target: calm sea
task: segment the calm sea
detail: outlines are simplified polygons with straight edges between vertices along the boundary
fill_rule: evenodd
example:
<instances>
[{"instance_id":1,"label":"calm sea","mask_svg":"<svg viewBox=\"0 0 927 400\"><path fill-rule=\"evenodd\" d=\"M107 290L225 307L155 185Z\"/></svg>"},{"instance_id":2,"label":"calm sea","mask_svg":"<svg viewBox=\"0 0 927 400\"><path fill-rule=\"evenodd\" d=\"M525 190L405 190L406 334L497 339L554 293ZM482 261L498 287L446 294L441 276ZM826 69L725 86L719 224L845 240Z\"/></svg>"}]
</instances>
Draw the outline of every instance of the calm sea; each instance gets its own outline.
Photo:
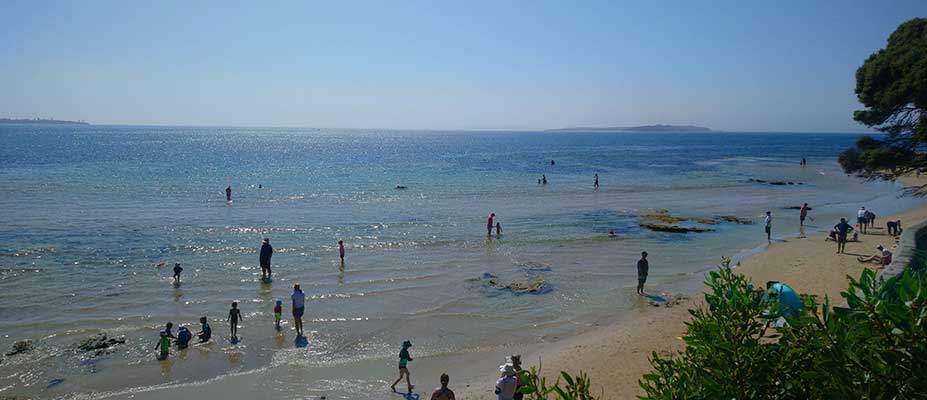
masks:
<instances>
[{"instance_id":1,"label":"calm sea","mask_svg":"<svg viewBox=\"0 0 927 400\"><path fill-rule=\"evenodd\" d=\"M662 209L679 216L709 218L725 214L757 220L765 210L773 210L773 236L788 237L798 234L797 211L784 209L807 201L813 206L811 230L824 229L864 204L882 216L920 203L919 199L897 198L900 188L893 183L860 181L842 174L834 159L858 135L737 133L679 134L503 132L425 132L252 128L79 126L0 126L0 349L7 351L17 340L32 339L38 348L27 355L4 357L0 365L0 394L48 397L91 392L127 393L134 389L196 383L231 374L296 366L347 369L373 361L390 367L383 375L392 378L398 343L411 338L417 358L542 342L576 333L644 307L634 292L636 259L643 249L651 254L651 292L690 292L723 255L735 255L765 243L761 225L719 224L713 232L694 234L655 233L639 227L640 214ZM196 320L208 315L215 333L213 345L174 355L169 363L157 363L153 353L159 331L168 320L198 330ZM290 323L278 335L271 326L274 300L283 299L286 320L292 284L300 282L307 295L307 346L294 341ZM125 336L128 341L111 354L94 357L73 350L75 342L96 332ZM504 281L541 278L547 282L543 293L519 295L487 286L485 273ZM275 246L273 282L261 283L257 252L264 236ZM347 395L331 388L328 398L364 398L363 387L381 389L383 378L372 373L351 382L360 391ZM236 299L244 315L239 343L231 344L225 317ZM494 211L505 232L501 238L486 239L485 218ZM170 266L177 261L185 268L182 286L172 286ZM343 268L338 261L337 240L345 240L347 255ZM779 186L750 182L750 178L795 183ZM225 202L225 186L232 186L233 203ZM593 192L593 175L598 173L601 187ZM549 184L537 184L543 173ZM606 238L613 229L620 238Z\"/></svg>"}]
</instances>

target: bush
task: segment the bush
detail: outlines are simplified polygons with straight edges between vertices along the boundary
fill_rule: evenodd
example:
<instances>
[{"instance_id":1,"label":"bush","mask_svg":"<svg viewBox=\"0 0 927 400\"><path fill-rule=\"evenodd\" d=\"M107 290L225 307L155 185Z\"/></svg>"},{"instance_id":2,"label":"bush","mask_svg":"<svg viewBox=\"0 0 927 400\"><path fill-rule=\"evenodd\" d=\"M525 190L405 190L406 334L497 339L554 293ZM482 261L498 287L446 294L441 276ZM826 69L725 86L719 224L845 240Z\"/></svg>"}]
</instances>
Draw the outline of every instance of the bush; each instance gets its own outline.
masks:
<instances>
[{"instance_id":1,"label":"bush","mask_svg":"<svg viewBox=\"0 0 927 400\"><path fill-rule=\"evenodd\" d=\"M784 315L776 303L754 288L748 280L731 269L729 260L725 260L718 271L713 271L706 283L705 306L690 311L692 317L685 340L688 348L678 357L662 358L653 352L651 359L653 372L644 376L640 383L646 394L645 399L712 399L716 398L737 399L927 398L927 280L922 273L906 272L902 277L879 281L872 270L865 270L858 280L850 278L848 290L842 293L847 307L831 307L827 298L822 306L811 297L803 296L806 311ZM782 328L772 328L770 321L781 317L787 322Z\"/></svg>"},{"instance_id":2,"label":"bush","mask_svg":"<svg viewBox=\"0 0 927 400\"><path fill-rule=\"evenodd\" d=\"M526 400L596 400L596 397L592 396L590 392L590 382L585 373L581 372L578 375L572 376L566 372L561 372L561 378L563 378L565 385L561 386L560 377L553 384L549 386L545 378L541 376L540 362L538 368L533 367L529 370L523 370L519 372L519 377L524 385L520 390Z\"/></svg>"}]
</instances>

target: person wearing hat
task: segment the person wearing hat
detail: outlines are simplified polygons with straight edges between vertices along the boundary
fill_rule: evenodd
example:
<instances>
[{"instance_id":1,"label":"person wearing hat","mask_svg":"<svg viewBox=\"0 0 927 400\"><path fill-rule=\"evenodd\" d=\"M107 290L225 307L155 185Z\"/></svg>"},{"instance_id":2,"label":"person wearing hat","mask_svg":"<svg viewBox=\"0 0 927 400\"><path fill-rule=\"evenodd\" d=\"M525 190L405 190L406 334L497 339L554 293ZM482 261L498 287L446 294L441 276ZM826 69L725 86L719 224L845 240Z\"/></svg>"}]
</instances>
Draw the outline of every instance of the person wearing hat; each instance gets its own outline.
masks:
<instances>
[{"instance_id":1,"label":"person wearing hat","mask_svg":"<svg viewBox=\"0 0 927 400\"><path fill-rule=\"evenodd\" d=\"M431 400L456 400L454 392L448 388L449 378L448 374L445 373L440 376L440 382L441 386L438 388L436 388L431 397Z\"/></svg>"},{"instance_id":2,"label":"person wearing hat","mask_svg":"<svg viewBox=\"0 0 927 400\"><path fill-rule=\"evenodd\" d=\"M501 378L497 381L494 393L497 395L497 400L514 400L514 396L517 388L518 382L513 364L508 363L500 367Z\"/></svg>"},{"instance_id":3,"label":"person wearing hat","mask_svg":"<svg viewBox=\"0 0 927 400\"><path fill-rule=\"evenodd\" d=\"M266 280L270 278L271 274L271 260L273 253L273 249L269 242L269 238L264 238L260 251L259 261L262 273L262 279Z\"/></svg>"},{"instance_id":4,"label":"person wearing hat","mask_svg":"<svg viewBox=\"0 0 927 400\"><path fill-rule=\"evenodd\" d=\"M644 250L641 254L641 259L637 262L638 282L637 290L637 294L642 295L644 294L644 285L646 281L649 271L649 263L647 259L648 253Z\"/></svg>"},{"instance_id":5,"label":"person wearing hat","mask_svg":"<svg viewBox=\"0 0 927 400\"><path fill-rule=\"evenodd\" d=\"M409 340L405 340L402 345L402 348L399 354L399 363L398 367L400 372L400 376L391 386L392 391L396 392L395 386L405 377L407 382L408 392L411 394L414 387L410 381L410 373L407 367L407 363L413 360L409 353L408 349L413 346Z\"/></svg>"}]
</instances>

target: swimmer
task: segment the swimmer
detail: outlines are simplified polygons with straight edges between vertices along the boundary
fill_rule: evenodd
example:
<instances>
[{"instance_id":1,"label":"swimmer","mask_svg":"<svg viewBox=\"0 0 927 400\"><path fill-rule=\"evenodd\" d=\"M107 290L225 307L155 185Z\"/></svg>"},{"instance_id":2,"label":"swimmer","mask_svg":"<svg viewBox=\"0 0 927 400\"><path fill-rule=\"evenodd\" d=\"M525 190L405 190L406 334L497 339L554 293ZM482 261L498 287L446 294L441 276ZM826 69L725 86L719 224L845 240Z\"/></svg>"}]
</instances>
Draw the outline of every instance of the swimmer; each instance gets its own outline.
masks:
<instances>
[{"instance_id":1,"label":"swimmer","mask_svg":"<svg viewBox=\"0 0 927 400\"><path fill-rule=\"evenodd\" d=\"M617 234L613 231L615 230L610 230L608 233L608 237L612 238L617 237Z\"/></svg>"}]
</instances>

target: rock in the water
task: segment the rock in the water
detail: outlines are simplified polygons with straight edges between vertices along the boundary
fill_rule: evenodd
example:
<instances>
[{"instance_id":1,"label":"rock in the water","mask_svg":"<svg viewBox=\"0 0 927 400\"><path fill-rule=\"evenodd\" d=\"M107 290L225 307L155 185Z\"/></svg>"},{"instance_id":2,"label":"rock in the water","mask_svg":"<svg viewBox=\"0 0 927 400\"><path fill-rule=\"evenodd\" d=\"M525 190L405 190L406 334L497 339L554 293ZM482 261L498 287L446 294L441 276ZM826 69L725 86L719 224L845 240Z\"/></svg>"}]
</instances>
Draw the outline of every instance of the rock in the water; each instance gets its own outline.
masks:
<instances>
[{"instance_id":1,"label":"rock in the water","mask_svg":"<svg viewBox=\"0 0 927 400\"><path fill-rule=\"evenodd\" d=\"M729 216L725 215L723 216L719 216L718 219L724 221L728 222L732 222L740 224L751 224L755 223L752 220L738 217L734 216Z\"/></svg>"},{"instance_id":2,"label":"rock in the water","mask_svg":"<svg viewBox=\"0 0 927 400\"><path fill-rule=\"evenodd\" d=\"M529 281L524 280L520 281L512 281L507 283L501 282L497 279L492 279L488 282L493 288L510 290L516 293L536 293L542 291L546 285L546 281L541 277L536 277Z\"/></svg>"},{"instance_id":3,"label":"rock in the water","mask_svg":"<svg viewBox=\"0 0 927 400\"><path fill-rule=\"evenodd\" d=\"M116 345L125 343L126 339L122 336L114 338L110 338L104 333L100 333L85 339L78 344L78 349L85 352L96 351L96 355L101 355L111 350Z\"/></svg>"},{"instance_id":4,"label":"rock in the water","mask_svg":"<svg viewBox=\"0 0 927 400\"><path fill-rule=\"evenodd\" d=\"M22 340L14 343L14 344L10 352L8 352L4 355L9 356L13 356L17 354L28 352L34 349L35 347L34 343L30 340Z\"/></svg>"},{"instance_id":5,"label":"rock in the water","mask_svg":"<svg viewBox=\"0 0 927 400\"><path fill-rule=\"evenodd\" d=\"M655 231L676 233L699 232L705 232L712 231L714 230L709 228L693 227L684 227L676 225L668 225L649 223L640 223L639 226Z\"/></svg>"}]
</instances>

